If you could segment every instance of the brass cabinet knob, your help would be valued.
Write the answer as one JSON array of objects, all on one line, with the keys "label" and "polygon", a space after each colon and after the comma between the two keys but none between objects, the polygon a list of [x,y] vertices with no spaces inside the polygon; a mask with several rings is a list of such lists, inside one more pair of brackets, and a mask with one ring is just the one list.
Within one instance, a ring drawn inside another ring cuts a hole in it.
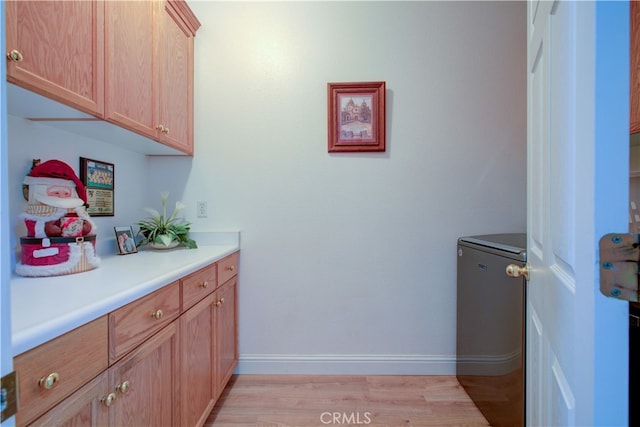
[{"label": "brass cabinet knob", "polygon": [[7,58],[13,62],[19,63],[23,61],[23,56],[19,51],[14,49],[15,50],[11,50],[7,55]]},{"label": "brass cabinet knob", "polygon": [[103,396],[100,400],[100,401],[104,406],[109,407],[110,407],[113,402],[116,398],[116,394],[115,393],[111,393],[106,396]]},{"label": "brass cabinet knob", "polygon": [[116,385],[116,390],[123,394],[127,392],[129,390],[130,386],[130,382],[129,381],[125,381],[120,384]]},{"label": "brass cabinet knob", "polygon": [[167,127],[165,127],[164,130],[160,131],[166,134],[169,134],[169,128]]},{"label": "brass cabinet knob", "polygon": [[233,272],[235,270],[235,266],[233,265],[229,265],[231,266],[226,267],[227,270]]},{"label": "brass cabinet knob", "polygon": [[206,289],[207,288],[209,284],[208,285],[208,281],[204,281],[201,286]]},{"label": "brass cabinet knob", "polygon": [[165,132],[165,127],[161,124],[156,126],[156,130],[157,130],[163,133]]},{"label": "brass cabinet knob", "polygon": [[163,311],[159,309],[158,310],[152,313],[151,316],[152,317],[155,319],[159,320],[160,319],[163,317]]},{"label": "brass cabinet knob", "polygon": [[53,388],[58,383],[60,378],[59,374],[54,372],[45,377],[41,377],[38,382],[38,383],[40,387],[48,390]]},{"label": "brass cabinet knob", "polygon": [[223,302],[222,300],[218,300],[215,305],[217,306],[215,307],[219,307],[221,306]]}]

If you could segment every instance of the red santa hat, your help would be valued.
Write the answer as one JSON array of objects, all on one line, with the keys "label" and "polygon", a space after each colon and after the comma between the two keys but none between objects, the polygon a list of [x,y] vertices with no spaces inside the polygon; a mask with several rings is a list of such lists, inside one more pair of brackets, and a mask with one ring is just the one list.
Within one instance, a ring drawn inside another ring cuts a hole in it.
[{"label": "red santa hat", "polygon": [[[30,185],[30,198],[32,194],[36,201],[48,205],[67,208],[71,208],[86,205],[87,201],[86,191],[84,185],[69,165],[59,160],[49,160],[34,167],[24,179],[24,184]],[[63,186],[71,188],[72,194],[61,196],[52,195],[42,191],[32,190],[32,186],[37,187],[51,187],[57,185]]]}]

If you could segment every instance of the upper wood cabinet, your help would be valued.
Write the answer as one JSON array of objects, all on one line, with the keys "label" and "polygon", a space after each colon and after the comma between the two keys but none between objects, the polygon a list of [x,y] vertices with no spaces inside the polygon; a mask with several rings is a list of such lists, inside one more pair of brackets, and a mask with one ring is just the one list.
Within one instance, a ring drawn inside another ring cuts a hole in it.
[{"label": "upper wood cabinet", "polygon": [[153,86],[153,50],[154,28],[153,13],[156,5],[154,1],[108,1],[105,7],[106,20],[105,24],[106,32],[106,107],[105,115],[108,120],[136,132],[152,138],[157,137],[154,125],[154,102],[153,97],[156,91]]},{"label": "upper wood cabinet", "polygon": [[194,64],[194,39],[195,33],[200,24],[184,3],[168,1],[163,3],[163,11],[159,14],[163,22],[158,26],[162,32],[159,38],[160,42],[158,57],[159,71],[157,114],[157,121],[164,129],[160,128],[160,135],[166,144],[193,155],[193,86]]},{"label": "upper wood cabinet", "polygon": [[83,112],[102,118],[104,110],[104,9],[102,0],[92,1],[5,1],[6,27],[7,80],[22,87],[75,108]]},{"label": "upper wood cabinet", "polygon": [[[62,1],[12,1],[6,1],[6,14],[7,80],[19,86],[99,118],[189,155],[193,155],[193,85],[194,37],[200,24],[184,0],[149,0],[127,1],[80,0]],[[56,116],[40,118],[66,119]]]},{"label": "upper wood cabinet", "polygon": [[201,25],[183,1],[155,1],[144,0],[127,2],[106,2],[106,119],[110,121],[191,155],[193,150],[193,57],[195,32]]},{"label": "upper wood cabinet", "polygon": [[631,1],[630,4],[630,90],[630,133],[632,134],[640,132],[640,6],[639,2]]}]

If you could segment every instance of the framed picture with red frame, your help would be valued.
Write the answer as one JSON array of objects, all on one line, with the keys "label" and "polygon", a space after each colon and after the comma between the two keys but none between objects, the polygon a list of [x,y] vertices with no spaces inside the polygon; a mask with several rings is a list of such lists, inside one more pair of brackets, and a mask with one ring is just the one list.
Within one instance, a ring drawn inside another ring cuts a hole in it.
[{"label": "framed picture with red frame", "polygon": [[334,83],[328,83],[328,152],[385,152],[385,95],[386,85],[384,81],[374,82]]}]

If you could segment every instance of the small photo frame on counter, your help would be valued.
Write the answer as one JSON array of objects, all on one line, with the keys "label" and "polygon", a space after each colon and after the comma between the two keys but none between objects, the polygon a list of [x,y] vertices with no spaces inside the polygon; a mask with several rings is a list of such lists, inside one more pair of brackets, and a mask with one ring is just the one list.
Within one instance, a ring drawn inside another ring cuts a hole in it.
[{"label": "small photo frame on counter", "polygon": [[87,211],[90,216],[115,216],[114,205],[114,185],[115,181],[114,164],[82,157],[80,157],[80,178],[86,189],[88,206]]},{"label": "small photo frame on counter", "polygon": [[124,255],[133,253],[137,253],[137,249],[134,236],[133,231],[131,226],[115,226],[114,229],[116,237],[117,248],[120,255]]}]

